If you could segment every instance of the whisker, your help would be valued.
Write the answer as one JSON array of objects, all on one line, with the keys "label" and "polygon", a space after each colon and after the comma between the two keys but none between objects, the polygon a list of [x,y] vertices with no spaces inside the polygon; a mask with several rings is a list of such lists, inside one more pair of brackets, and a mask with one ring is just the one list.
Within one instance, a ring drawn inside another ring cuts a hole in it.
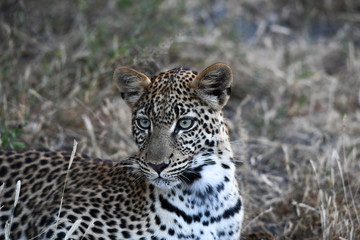
[{"label": "whisker", "polygon": [[177,177],[181,182],[185,183],[190,182],[190,178],[189,180],[186,176],[182,175],[180,175]]},{"label": "whisker", "polygon": [[145,176],[141,174],[141,175],[138,176],[134,181],[134,183],[139,183],[142,179],[142,178],[146,177]]}]

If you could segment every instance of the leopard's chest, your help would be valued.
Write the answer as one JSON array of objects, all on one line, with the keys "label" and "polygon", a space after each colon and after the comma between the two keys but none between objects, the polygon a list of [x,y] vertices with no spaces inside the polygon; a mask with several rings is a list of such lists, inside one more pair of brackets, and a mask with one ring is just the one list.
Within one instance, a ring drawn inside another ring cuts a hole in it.
[{"label": "leopard's chest", "polygon": [[184,190],[176,189],[167,193],[161,192],[150,194],[154,202],[153,211],[153,219],[151,222],[151,234],[160,238],[168,239],[172,237],[179,239],[238,239],[242,217],[242,204],[240,196],[236,192],[231,189],[227,189],[228,191],[221,194],[215,194],[202,195]]}]

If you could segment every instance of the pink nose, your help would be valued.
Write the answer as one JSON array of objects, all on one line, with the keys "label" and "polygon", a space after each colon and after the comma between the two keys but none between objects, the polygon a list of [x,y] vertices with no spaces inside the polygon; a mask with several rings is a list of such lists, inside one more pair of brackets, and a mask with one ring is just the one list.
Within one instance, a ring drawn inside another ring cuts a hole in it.
[{"label": "pink nose", "polygon": [[169,164],[163,163],[158,164],[148,163],[148,167],[149,166],[152,168],[159,174],[168,166],[169,166]]}]

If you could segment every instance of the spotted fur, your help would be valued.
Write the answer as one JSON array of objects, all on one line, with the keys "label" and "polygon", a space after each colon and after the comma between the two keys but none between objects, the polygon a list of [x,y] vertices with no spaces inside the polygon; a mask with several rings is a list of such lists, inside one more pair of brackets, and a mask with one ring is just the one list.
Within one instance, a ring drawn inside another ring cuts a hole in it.
[{"label": "spotted fur", "polygon": [[[235,177],[235,167],[227,129],[221,110],[229,98],[232,75],[230,68],[224,64],[214,64],[199,74],[186,68],[177,68],[150,78],[143,74],[128,68],[118,68],[114,74],[114,80],[122,96],[132,110],[132,131],[140,151],[137,156],[123,161],[115,161],[90,158],[84,155],[77,154],[69,171],[70,152],[34,150],[28,151],[0,151],[0,183],[3,187],[0,193],[0,239],[5,239],[5,225],[10,226],[10,239],[99,239],[196,239],[201,240],[239,239],[243,215],[243,209],[241,197]],[[21,180],[20,196],[14,208],[15,188],[17,180]],[[57,217],[62,196],[63,202],[58,224]],[[67,173],[68,177],[66,188],[63,195],[64,184]]]}]

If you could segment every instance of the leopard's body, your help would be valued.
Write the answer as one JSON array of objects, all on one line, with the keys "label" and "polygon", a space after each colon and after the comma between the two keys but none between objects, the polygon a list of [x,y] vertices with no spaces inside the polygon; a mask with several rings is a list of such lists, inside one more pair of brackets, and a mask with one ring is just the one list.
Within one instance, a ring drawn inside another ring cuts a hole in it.
[{"label": "leopard's body", "polygon": [[[199,74],[184,68],[173,69],[150,79],[143,74],[127,68],[120,68],[115,71],[114,78],[124,99],[133,111],[133,133],[140,152],[137,156],[123,161],[100,160],[77,154],[69,170],[70,153],[58,151],[37,150],[27,151],[0,151],[0,182],[3,186],[0,196],[0,239],[5,239],[5,235],[13,239],[115,239],[201,239],[205,240],[218,239],[240,239],[243,210],[241,196],[235,176],[235,168],[228,133],[221,110],[228,100],[232,74],[230,68],[223,64],[214,64]],[[21,181],[20,196],[14,207],[17,180]],[[63,192],[66,175],[68,175],[66,188]],[[61,200],[62,206],[57,220]],[[10,230],[5,232],[6,224]]]}]

